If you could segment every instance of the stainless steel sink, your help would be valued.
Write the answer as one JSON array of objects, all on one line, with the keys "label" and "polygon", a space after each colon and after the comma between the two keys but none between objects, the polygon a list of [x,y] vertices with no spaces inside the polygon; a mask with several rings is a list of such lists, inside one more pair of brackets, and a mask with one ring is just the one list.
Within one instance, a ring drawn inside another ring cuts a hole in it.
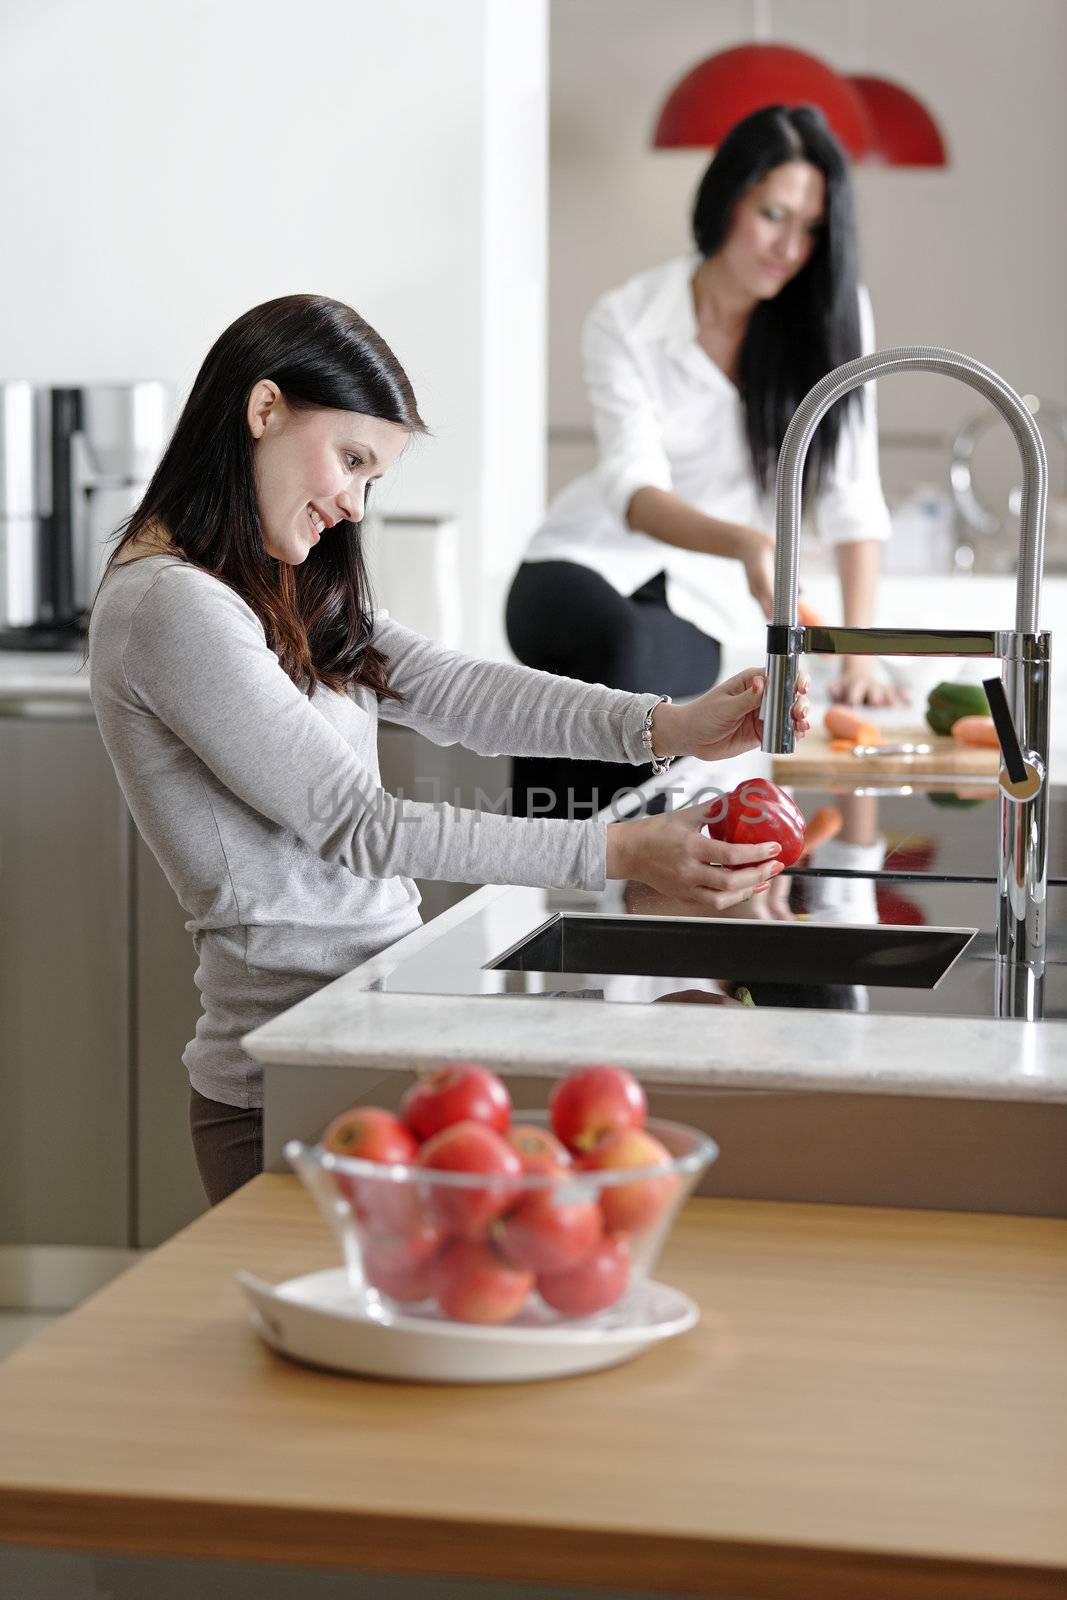
[{"label": "stainless steel sink", "polygon": [[839,984],[934,989],[975,937],[976,928],[957,927],[759,922],[729,919],[618,916],[565,912],[554,915],[487,964],[486,968],[541,972],[691,978],[708,978],[788,983]]}]

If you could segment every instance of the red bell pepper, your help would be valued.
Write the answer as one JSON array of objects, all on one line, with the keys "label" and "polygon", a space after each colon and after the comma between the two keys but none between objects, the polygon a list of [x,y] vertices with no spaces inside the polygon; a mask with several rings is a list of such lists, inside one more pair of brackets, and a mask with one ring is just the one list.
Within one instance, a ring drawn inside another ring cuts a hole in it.
[{"label": "red bell pepper", "polygon": [[706,811],[708,834],[713,838],[727,842],[749,844],[778,843],[781,853],[775,858],[785,866],[793,865],[804,854],[806,826],[803,814],[788,794],[769,780],[756,778],[746,780],[729,793],[719,796]]}]

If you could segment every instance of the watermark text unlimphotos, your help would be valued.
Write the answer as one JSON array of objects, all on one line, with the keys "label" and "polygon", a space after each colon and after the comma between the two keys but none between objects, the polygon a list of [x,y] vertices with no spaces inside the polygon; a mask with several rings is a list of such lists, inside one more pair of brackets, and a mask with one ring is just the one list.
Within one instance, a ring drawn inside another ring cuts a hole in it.
[{"label": "watermark text unlimphotos", "polygon": [[[337,785],[309,785],[307,792],[308,817],[313,826],[335,829],[350,820],[353,826],[374,820],[387,827],[424,820],[428,814],[459,808],[479,818],[483,816],[559,817],[569,820],[591,820],[596,802],[588,793],[569,788],[561,792],[545,787],[527,787],[522,807],[516,810],[514,791],[510,785],[493,794],[478,787],[473,795],[456,787],[449,789],[437,778],[415,778],[414,794],[392,794],[374,786],[347,788]],[[674,810],[681,806],[702,807],[707,821],[714,823],[725,818],[730,793],[709,784],[689,793],[679,785],[655,790],[656,809]],[[619,788],[600,812],[604,821],[634,820],[648,814],[651,797],[634,788]],[[744,783],[739,788],[743,820],[751,824],[769,819],[764,793],[758,789],[746,795]]]}]

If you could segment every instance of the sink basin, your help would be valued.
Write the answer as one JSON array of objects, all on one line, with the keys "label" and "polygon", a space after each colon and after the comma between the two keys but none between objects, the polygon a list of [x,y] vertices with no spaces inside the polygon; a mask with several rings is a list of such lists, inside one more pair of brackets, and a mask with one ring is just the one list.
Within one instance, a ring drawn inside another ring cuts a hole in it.
[{"label": "sink basin", "polygon": [[729,919],[617,916],[562,911],[554,915],[487,964],[487,968],[539,972],[749,980],[790,983],[846,984],[934,989],[974,938],[976,928],[787,922],[763,922]]}]

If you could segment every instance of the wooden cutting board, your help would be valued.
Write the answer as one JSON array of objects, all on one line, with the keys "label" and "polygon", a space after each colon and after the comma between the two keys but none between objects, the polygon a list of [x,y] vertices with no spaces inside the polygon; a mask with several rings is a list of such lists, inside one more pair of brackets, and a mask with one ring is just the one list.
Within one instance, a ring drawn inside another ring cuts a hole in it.
[{"label": "wooden cutting board", "polygon": [[934,746],[930,755],[854,757],[848,750],[832,750],[830,736],[822,726],[813,728],[799,744],[794,755],[773,757],[773,781],[783,784],[814,783],[841,784],[855,779],[896,778],[934,783],[950,782],[954,778],[966,779],[970,783],[985,777],[996,784],[1001,758],[998,750],[962,745],[950,737],[934,735],[924,724],[882,729],[885,743],[925,743]]}]

